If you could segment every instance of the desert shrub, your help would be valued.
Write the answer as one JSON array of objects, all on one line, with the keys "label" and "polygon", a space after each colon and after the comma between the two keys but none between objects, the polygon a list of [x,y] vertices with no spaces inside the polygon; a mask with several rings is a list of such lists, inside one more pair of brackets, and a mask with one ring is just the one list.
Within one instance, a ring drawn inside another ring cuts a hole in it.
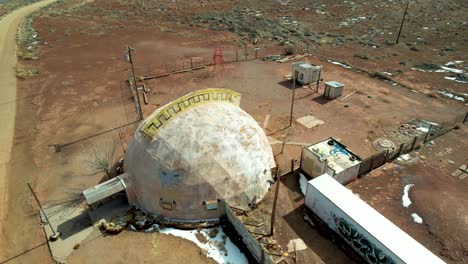
[{"label": "desert shrub", "polygon": [[289,45],[287,46],[285,46],[285,54],[287,55],[291,55],[295,53],[295,48],[293,46]]},{"label": "desert shrub", "polygon": [[28,65],[17,64],[15,67],[16,76],[21,79],[24,79],[36,76],[39,74],[39,70],[36,67]]},{"label": "desert shrub", "polygon": [[354,54],[353,56],[360,59],[367,60],[371,59],[371,57],[366,54]]}]

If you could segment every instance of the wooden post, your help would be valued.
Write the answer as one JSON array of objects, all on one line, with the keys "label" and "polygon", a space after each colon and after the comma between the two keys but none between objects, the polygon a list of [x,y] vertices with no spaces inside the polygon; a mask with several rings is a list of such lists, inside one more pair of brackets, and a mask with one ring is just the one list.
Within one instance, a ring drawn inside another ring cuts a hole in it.
[{"label": "wooden post", "polygon": [[415,136],[411,147],[411,150],[413,150],[415,146],[415,144],[417,140],[417,136]]},{"label": "wooden post", "polygon": [[384,158],[384,163],[387,163],[389,154],[390,154],[390,150],[388,148],[386,151],[385,160]]},{"label": "wooden post", "polygon": [[129,61],[131,65],[133,79],[135,92],[136,97],[138,106],[138,114],[139,120],[143,120],[143,115],[140,100],[138,90],[136,77],[133,60],[132,53],[134,49],[130,47],[127,47],[127,51],[129,56]]},{"label": "wooden post", "polygon": [[406,15],[407,14],[407,10],[409,6],[409,0],[407,2],[407,3],[404,13],[401,23],[399,31],[397,36],[396,43],[394,44],[398,44],[401,33],[403,26]]},{"label": "wooden post", "polygon": [[294,108],[295,92],[296,80],[297,76],[296,72],[294,72],[293,77],[293,81],[292,94],[291,98],[290,115],[290,121],[289,125],[291,128],[293,121],[293,112]]},{"label": "wooden post", "polygon": [[399,152],[397,157],[401,155],[402,154],[403,146],[404,148],[404,143],[401,143]]},{"label": "wooden post", "polygon": [[236,62],[238,62],[238,49],[236,49],[236,55],[235,53],[236,57]]},{"label": "wooden post", "polygon": [[47,216],[40,203],[38,198],[37,197],[30,184],[28,182],[27,185],[29,188],[38,205],[40,210],[44,216],[47,222],[53,233],[50,237],[49,240],[51,241],[55,241],[59,238],[61,234],[60,232],[56,232],[52,226],[50,221]]},{"label": "wooden post", "polygon": [[427,141],[427,139],[432,127],[432,124],[430,124],[428,131],[426,135],[423,143],[426,143]]},{"label": "wooden post", "polygon": [[270,227],[270,234],[268,235],[272,236],[274,233],[274,226],[276,211],[277,202],[279,190],[279,186],[281,182],[280,179],[280,171],[281,170],[277,169],[276,174],[276,185],[274,198],[272,212]]},{"label": "wooden post", "polygon": [[295,160],[293,159],[291,159],[291,173],[293,173],[294,172],[294,168]]},{"label": "wooden post", "polygon": [[193,68],[193,57],[191,57],[190,60],[190,64],[191,66],[189,67]]},{"label": "wooden post", "polygon": [[285,145],[286,138],[287,137],[283,138],[282,145],[281,149],[280,154],[283,154],[284,149]]},{"label": "wooden post", "polygon": [[321,69],[320,69],[318,78],[316,86],[316,91],[318,94],[319,89],[319,85],[321,76]]}]

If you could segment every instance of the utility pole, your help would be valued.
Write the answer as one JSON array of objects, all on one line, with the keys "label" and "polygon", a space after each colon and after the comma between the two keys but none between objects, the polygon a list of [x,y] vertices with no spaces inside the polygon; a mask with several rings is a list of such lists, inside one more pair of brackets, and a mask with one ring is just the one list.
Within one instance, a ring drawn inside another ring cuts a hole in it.
[{"label": "utility pole", "polygon": [[404,23],[404,22],[407,12],[409,5],[409,0],[408,0],[406,6],[403,17],[401,23],[399,31],[397,37],[395,45],[398,44],[401,33]]},{"label": "utility pole", "polygon": [[270,227],[270,234],[268,235],[272,236],[274,232],[274,226],[276,211],[277,202],[279,190],[280,182],[281,184],[280,177],[280,172],[279,168],[277,168],[276,173],[276,185],[274,198],[272,212]]},{"label": "utility pole", "polygon": [[128,61],[131,65],[132,74],[134,85],[135,93],[137,101],[138,107],[138,116],[139,120],[143,120],[143,114],[142,112],[140,100],[138,90],[136,78],[134,66],[133,62],[132,53],[134,50],[134,49],[128,46],[126,46],[128,57]]},{"label": "utility pole", "polygon": [[47,222],[53,233],[49,238],[50,241],[56,241],[61,235],[61,233],[59,232],[55,232],[55,231],[51,224],[49,219],[48,218],[39,201],[30,184],[28,182],[27,184],[38,205]]},{"label": "utility pole", "polygon": [[295,88],[296,84],[297,72],[294,72],[293,76],[293,81],[292,94],[291,99],[290,116],[290,120],[289,127],[293,126],[292,125],[293,119],[294,99],[295,101]]}]

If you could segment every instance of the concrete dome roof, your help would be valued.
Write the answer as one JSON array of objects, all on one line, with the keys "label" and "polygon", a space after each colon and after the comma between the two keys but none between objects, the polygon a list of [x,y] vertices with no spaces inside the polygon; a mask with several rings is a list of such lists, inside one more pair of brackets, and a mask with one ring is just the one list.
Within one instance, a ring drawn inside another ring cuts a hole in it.
[{"label": "concrete dome roof", "polygon": [[221,212],[220,208],[216,209],[218,200],[226,200],[229,204],[243,208],[247,207],[249,203],[257,203],[269,189],[271,178],[271,170],[275,165],[271,148],[264,132],[253,118],[239,107],[240,94],[224,89],[206,89],[189,94],[157,110],[142,122],[128,148],[125,159],[125,172],[130,176],[126,191],[130,202],[151,213],[176,221],[186,221],[218,218]]}]

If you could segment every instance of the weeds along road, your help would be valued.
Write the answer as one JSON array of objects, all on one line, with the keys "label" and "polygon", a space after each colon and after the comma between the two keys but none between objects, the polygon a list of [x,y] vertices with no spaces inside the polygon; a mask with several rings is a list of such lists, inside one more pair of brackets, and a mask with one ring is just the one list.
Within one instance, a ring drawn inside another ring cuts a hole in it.
[{"label": "weeds along road", "polygon": [[[24,186],[19,186],[10,181],[14,178],[15,181],[21,180],[22,175],[13,175],[10,167],[15,125],[16,111],[17,103],[15,102],[16,98],[16,77],[14,68],[17,62],[16,51],[16,33],[19,25],[24,17],[34,11],[40,8],[56,1],[57,0],[44,0],[18,9],[4,17],[0,21],[0,240],[5,240],[21,233],[6,227],[9,221],[19,230],[23,228],[23,224],[28,225],[30,222],[20,223],[24,221],[14,214],[18,211],[10,209],[21,206],[14,201],[20,201],[17,196],[26,195],[24,191]],[[7,241],[6,247],[0,247],[0,262],[6,255],[5,251],[15,250],[14,246]],[[18,245],[28,237],[26,233],[26,238],[18,238]],[[9,236],[6,234],[10,232],[14,232]],[[10,197],[13,193],[15,197]],[[23,246],[28,247],[28,245]]]}]

